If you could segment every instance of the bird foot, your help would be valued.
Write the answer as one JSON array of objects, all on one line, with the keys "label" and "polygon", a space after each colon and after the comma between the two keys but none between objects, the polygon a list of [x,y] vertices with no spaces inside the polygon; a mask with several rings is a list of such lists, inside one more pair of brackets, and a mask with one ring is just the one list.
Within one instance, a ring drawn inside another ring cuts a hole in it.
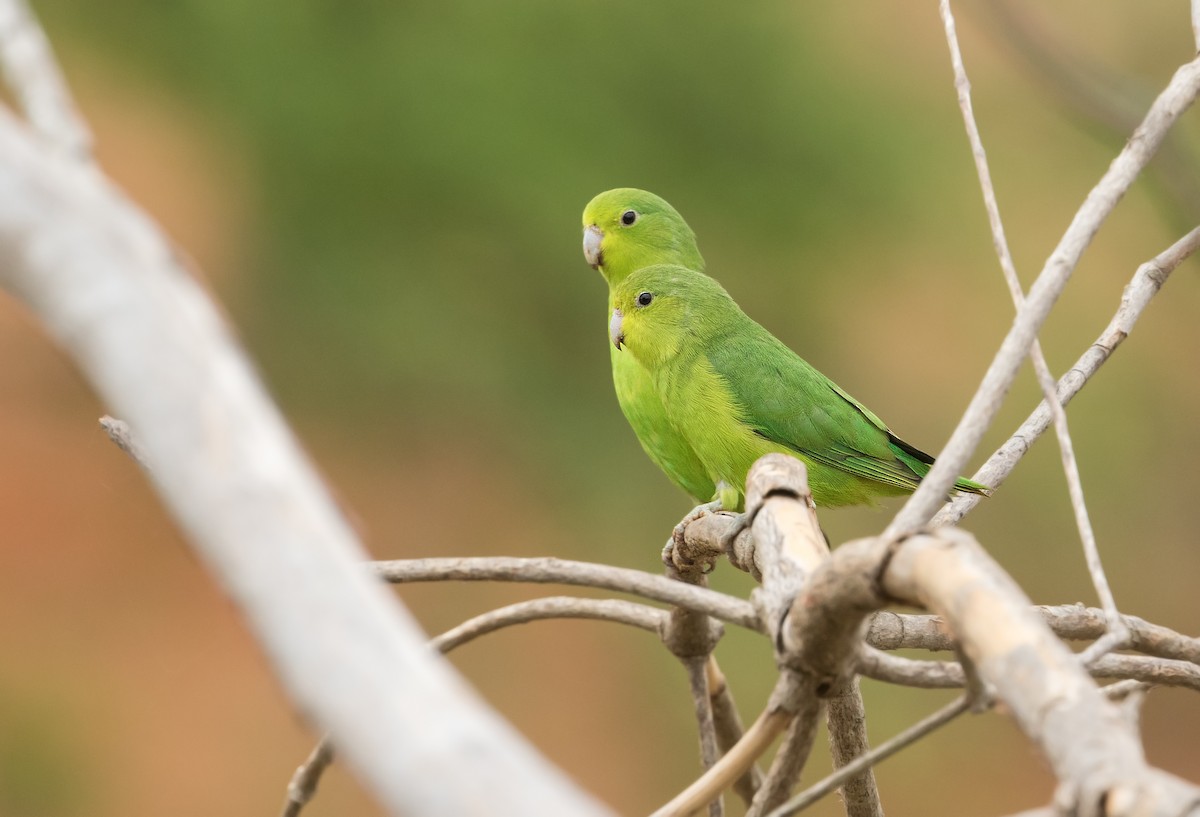
[{"label": "bird foot", "polygon": [[[697,567],[697,563],[685,557],[686,552],[685,531],[691,523],[722,508],[722,502],[717,500],[698,505],[682,518],[678,524],[673,528],[671,537],[667,542],[662,552],[662,560],[667,567],[682,572],[693,570]],[[715,566],[715,562],[708,560],[702,567],[702,573],[709,573]]]}]

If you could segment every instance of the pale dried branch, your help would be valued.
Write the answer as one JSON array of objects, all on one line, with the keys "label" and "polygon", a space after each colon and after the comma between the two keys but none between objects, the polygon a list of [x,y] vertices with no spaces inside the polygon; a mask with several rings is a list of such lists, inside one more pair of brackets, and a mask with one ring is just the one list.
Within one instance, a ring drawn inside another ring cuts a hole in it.
[{"label": "pale dried branch", "polygon": [[502,581],[528,583],[553,583],[593,587],[632,594],[687,608],[761,633],[764,629],[752,604],[706,588],[695,587],[633,569],[547,557],[524,558],[506,557],[478,557],[474,558],[435,558],[371,562],[367,567],[371,573],[391,583],[442,581]]},{"label": "pale dried branch", "polygon": [[[719,746],[722,754],[731,750],[742,738],[744,734],[743,725],[725,678],[715,661],[711,660],[706,665],[709,692],[712,702],[714,725]],[[756,792],[762,781],[762,772],[756,765],[752,764],[746,772],[734,783],[733,788],[740,798],[748,805],[752,802]]]},{"label": "pale dried branch", "polygon": [[817,783],[800,793],[768,815],[768,817],[787,817],[803,810],[835,790],[857,775],[871,768],[890,756],[917,741],[969,709],[972,704],[967,697],[963,696],[871,750],[860,755]]},{"label": "pale dried branch", "polygon": [[144,469],[149,469],[140,446],[131,431],[127,423],[107,415],[100,417],[99,423],[114,444]]},{"label": "pale dried branch", "polygon": [[499,608],[472,618],[432,639],[429,644],[439,652],[446,653],[474,639],[507,627],[548,619],[581,619],[600,620],[625,624],[656,633],[661,632],[666,620],[666,612],[629,601],[610,599],[593,599],[559,596],[525,601]]},{"label": "pale dried branch", "polygon": [[[865,641],[873,647],[886,650],[905,649],[921,649],[933,651],[953,651],[956,647],[953,635],[939,617],[928,615],[905,615],[887,611],[882,611],[873,615]],[[1150,623],[1136,616],[1126,615],[1121,618],[1130,635],[1128,648],[1148,655],[1200,664],[1200,639],[1182,635],[1163,626]],[[1102,637],[1107,629],[1103,611],[1076,604],[1056,606],[1035,606],[1035,610],[1059,637],[1070,640],[1092,640]]]},{"label": "pale dried branch", "polygon": [[883,682],[910,687],[933,689],[955,689],[965,687],[966,679],[962,667],[955,661],[917,660],[891,655],[866,646],[860,653],[857,669],[862,676]]},{"label": "pale dried branch", "polygon": [[[903,686],[934,689],[963,688],[967,683],[967,677],[961,665],[953,661],[921,661],[894,656],[866,647],[859,658],[858,670],[861,674],[872,679]],[[1108,679],[1118,678],[1151,685],[1184,687],[1200,691],[1200,669],[1190,663],[1155,657],[1121,655],[1104,655],[1087,665],[1086,670],[1093,678]]]},{"label": "pale dried branch", "polygon": [[653,813],[652,817],[681,817],[692,814],[702,808],[746,773],[767,750],[774,741],[788,726],[792,719],[792,713],[768,708],[762,712],[740,741],[719,760],[712,768],[664,806]]},{"label": "pale dried branch", "polygon": [[522,814],[604,813],[471,692],[452,669],[429,651],[419,630],[394,597],[361,569],[364,554],[206,293],[182,268],[156,226],[91,166],[51,151],[22,124],[0,108],[0,283],[22,299],[67,350],[104,401],[136,430],[151,468],[147,475],[216,578],[241,608],[298,708],[337,736],[340,753],[390,813],[467,814],[473,803],[488,802]]},{"label": "pale dried branch", "polygon": [[[860,631],[853,619],[864,619],[873,608],[896,602],[930,608],[943,618],[980,678],[1045,755],[1059,780],[1073,793],[1073,808],[1090,815],[1106,802],[1110,815],[1134,814],[1175,817],[1200,800],[1200,788],[1146,765],[1136,736],[1124,727],[1123,715],[1099,690],[1074,655],[1050,630],[1017,586],[969,535],[955,528],[942,528],[934,535],[921,534],[894,543],[880,537],[844,544],[814,570],[797,597],[777,643],[788,646],[780,661],[791,669],[797,687],[819,686],[828,669],[805,652],[820,644],[826,652],[837,652],[844,646],[826,641],[829,634],[841,632],[843,641],[856,643]],[[1139,658],[1134,656],[1106,656],[1098,664]],[[758,548],[763,546],[757,527],[754,532]],[[1141,658],[1142,662],[1162,663],[1162,659]]]},{"label": "pale dried branch", "polygon": [[[762,576],[762,587],[755,591],[755,600],[781,657],[790,651],[784,626],[795,593],[806,585],[806,577],[828,558],[828,549],[814,514],[803,463],[782,455],[767,455],[754,464],[747,479],[746,506],[755,548],[746,558]],[[832,670],[829,663],[821,661],[821,670],[813,673],[805,663],[816,657],[806,652],[798,661],[789,657],[766,709],[742,741],[716,765],[656,813],[657,817],[686,814],[708,803],[752,767],[771,741],[752,742],[751,735],[760,724],[773,724],[775,735],[791,723],[793,740],[785,742],[795,751],[803,749],[803,736],[812,729],[818,710],[817,699],[829,695],[834,685],[822,672],[838,679],[848,677],[853,671],[854,652],[852,647],[838,653],[844,666]],[[795,757],[777,757],[773,770],[754,798],[760,810],[765,799],[775,800],[786,787]],[[727,533],[732,520],[722,520]],[[704,517],[692,524],[704,524]],[[792,723],[799,714],[800,723]],[[713,522],[705,525],[711,531]]]},{"label": "pale dried branch", "polygon": [[314,796],[323,773],[334,760],[335,751],[330,737],[326,735],[319,741],[303,764],[297,769],[288,785],[286,798],[281,817],[298,817],[302,809]]},{"label": "pale dried branch", "polygon": [[[831,757],[835,769],[842,769],[870,752],[866,726],[866,713],[857,676],[848,682],[827,701],[827,723]],[[873,774],[855,774],[842,779],[842,797],[847,817],[882,817],[883,811],[876,783]],[[861,766],[861,770],[870,770],[872,763]]]},{"label": "pale dried branch", "polygon": [[[1153,259],[1140,266],[1123,292],[1120,305],[1106,328],[1059,381],[1057,391],[1058,400],[1065,407],[1129,335],[1137,320],[1177,266],[1200,247],[1200,228],[1198,226]],[[1050,426],[1052,414],[1043,400],[1011,437],[993,453],[973,478],[994,488],[1003,483],[1034,443]],[[935,527],[957,523],[981,500],[978,495],[959,494],[931,520],[930,526]]]},{"label": "pale dried branch", "polygon": [[[898,600],[927,607],[943,616],[986,683],[993,687],[1023,731],[1041,748],[1059,781],[1073,791],[1074,803],[1082,813],[1179,815],[1200,799],[1200,788],[1147,766],[1137,737],[1125,727],[1120,710],[1105,698],[1071,653],[1036,614],[1019,588],[970,536],[957,529],[942,528],[936,536],[917,535],[890,549],[891,557],[880,581],[884,591]],[[835,558],[851,546],[868,552],[881,546],[866,540],[840,547]],[[994,638],[1002,627],[1005,638]],[[1097,811],[1107,802],[1108,811]]]},{"label": "pale dried branch", "polygon": [[1200,691],[1200,669],[1189,663],[1167,659],[1119,654],[1109,654],[1100,657],[1087,665],[1086,669],[1093,677],[1107,679],[1126,679],[1156,686],[1175,686]]},{"label": "pale dried branch", "polygon": [[[1087,507],[1066,413],[1057,396],[1055,382],[1035,333],[1028,350],[1038,382],[1051,413],[1060,448],[1063,469],[1068,483],[1068,491],[1091,579],[1107,618],[1108,636],[1094,643],[1081,659],[1086,663],[1124,643],[1128,635],[1124,627],[1103,567]],[[973,110],[969,82],[959,46],[954,19],[949,0],[941,0],[939,6],[949,48],[960,108],[975,164],[992,234],[994,247],[1011,297],[1018,312],[1024,302],[1024,296],[1005,234],[986,155]]]},{"label": "pale dried branch", "polygon": [[[711,769],[719,760],[721,753],[718,745],[711,698],[706,667],[712,656],[694,656],[682,660],[688,676],[689,688],[692,696],[694,713],[697,720],[702,766],[705,770]],[[710,817],[724,817],[724,807],[722,798],[718,796],[709,803],[708,810]]]},{"label": "pale dried branch", "polygon": [[1200,0],[1192,0],[1190,5],[1191,9],[1191,21],[1195,43],[1197,47],[1197,52],[1200,53]]},{"label": "pale dried branch", "polygon": [[920,528],[933,516],[995,416],[1033,340],[1097,230],[1155,152],[1167,132],[1200,91],[1200,57],[1182,66],[1152,105],[1146,117],[1081,206],[1038,277],[963,416],[931,470],[885,531],[884,537],[893,541]]},{"label": "pale dried branch", "polygon": [[751,806],[745,817],[761,817],[784,801],[795,786],[801,772],[809,757],[814,743],[823,702],[814,696],[807,695],[800,698],[801,708],[795,715]]},{"label": "pale dried branch", "polygon": [[0,64],[6,82],[14,92],[30,124],[46,146],[68,158],[81,160],[90,157],[92,141],[90,130],[76,109],[49,42],[37,19],[25,0],[0,0]]}]

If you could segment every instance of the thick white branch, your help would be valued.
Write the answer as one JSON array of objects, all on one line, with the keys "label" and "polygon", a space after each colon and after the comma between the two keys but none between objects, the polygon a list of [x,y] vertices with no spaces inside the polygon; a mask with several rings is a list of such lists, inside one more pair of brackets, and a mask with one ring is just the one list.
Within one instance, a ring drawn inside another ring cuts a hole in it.
[{"label": "thick white branch", "polygon": [[572,785],[478,699],[444,662],[426,648],[422,634],[385,587],[361,566],[366,557],[206,294],[178,264],[157,228],[95,169],[52,151],[6,111],[0,109],[0,283],[24,300],[68,351],[106,403],[133,427],[145,451],[151,481],[217,579],[240,605],[299,708],[334,734],[342,755],[392,813],[431,815],[493,814],[602,814],[604,810]]},{"label": "thick white branch", "polygon": [[76,110],[69,91],[56,62],[49,42],[25,0],[0,0],[0,64],[7,84],[11,87],[31,125],[48,147],[68,157],[83,159],[89,155],[92,141],[90,131]]}]

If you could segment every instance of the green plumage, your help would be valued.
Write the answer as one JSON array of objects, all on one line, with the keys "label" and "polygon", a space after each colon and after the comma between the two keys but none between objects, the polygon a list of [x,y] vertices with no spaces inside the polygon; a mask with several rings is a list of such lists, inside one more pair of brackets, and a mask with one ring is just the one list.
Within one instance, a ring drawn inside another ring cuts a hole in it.
[{"label": "green plumage", "polygon": [[[609,286],[609,312],[613,307],[613,290],[635,270],[655,264],[673,263],[702,272],[704,264],[691,229],[670,204],[654,194],[631,188],[620,188],[599,194],[585,208],[583,215],[585,257],[592,266],[601,272]],[[632,355],[619,353],[614,347],[611,357],[614,386],[619,404],[647,455],[683,490],[700,501],[707,501],[714,496],[715,486],[697,455],[669,421],[650,375]]]},{"label": "green plumage", "polygon": [[[810,487],[819,506],[871,504],[880,497],[913,492],[934,459],[895,436],[879,418],[747,316],[718,283],[703,274],[678,265],[657,265],[637,270],[612,287],[611,300],[614,311],[610,325],[613,341],[648,372],[668,424],[698,459],[723,508],[741,510],[746,475],[753,462],[769,451],[799,456],[808,466]],[[973,493],[987,493],[987,487],[960,477],[954,488]]]}]

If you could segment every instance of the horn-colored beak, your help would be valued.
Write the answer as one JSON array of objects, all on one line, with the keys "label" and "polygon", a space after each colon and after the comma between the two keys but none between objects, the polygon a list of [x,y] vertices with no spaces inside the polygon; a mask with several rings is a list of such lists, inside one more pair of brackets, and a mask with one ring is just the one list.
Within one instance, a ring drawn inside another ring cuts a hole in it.
[{"label": "horn-colored beak", "polygon": [[619,308],[614,308],[610,321],[609,327],[610,337],[611,341],[618,350],[622,349],[624,338],[622,327],[623,315]]},{"label": "horn-colored beak", "polygon": [[605,234],[597,225],[592,225],[585,228],[583,236],[583,253],[588,264],[594,269],[598,269],[603,262],[602,243]]}]

